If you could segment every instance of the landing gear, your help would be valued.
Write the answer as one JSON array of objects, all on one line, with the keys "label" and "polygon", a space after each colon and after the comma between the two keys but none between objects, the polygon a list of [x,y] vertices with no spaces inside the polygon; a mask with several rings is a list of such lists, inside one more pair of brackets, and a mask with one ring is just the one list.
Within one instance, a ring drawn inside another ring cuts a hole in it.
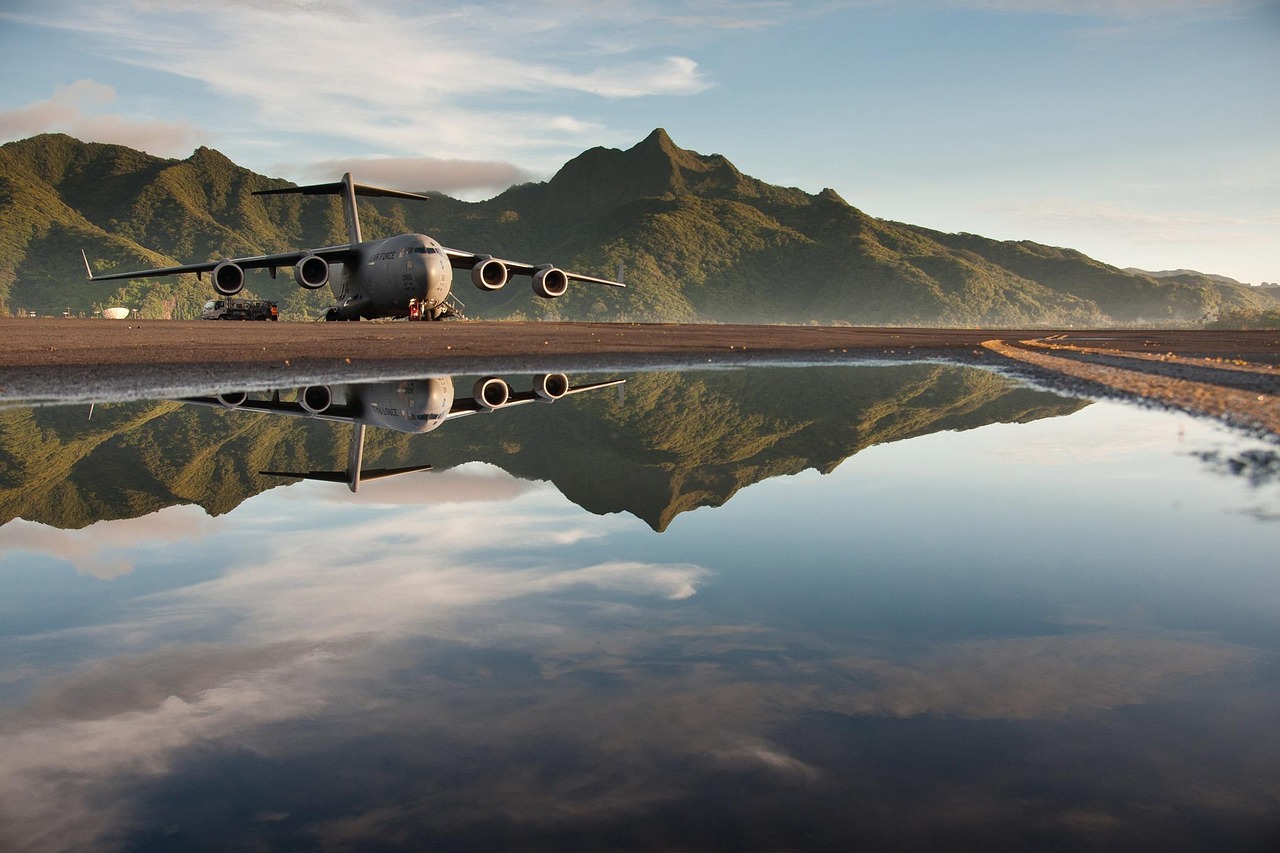
[{"label": "landing gear", "polygon": [[441,320],[453,318],[460,319],[465,319],[462,303],[453,296],[449,296],[440,304],[431,310],[431,318],[437,320]]}]

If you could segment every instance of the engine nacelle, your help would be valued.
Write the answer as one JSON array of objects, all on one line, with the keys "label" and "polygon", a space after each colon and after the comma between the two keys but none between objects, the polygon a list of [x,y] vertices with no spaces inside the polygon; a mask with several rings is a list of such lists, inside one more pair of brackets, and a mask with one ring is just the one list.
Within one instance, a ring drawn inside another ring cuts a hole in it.
[{"label": "engine nacelle", "polygon": [[509,278],[509,271],[504,263],[496,259],[486,258],[477,262],[471,271],[471,278],[474,285],[479,289],[485,291],[495,291],[504,287]]},{"label": "engine nacelle", "polygon": [[483,377],[474,383],[472,396],[475,400],[484,410],[489,411],[502,407],[510,400],[511,390],[507,382],[497,377]]},{"label": "engine nacelle", "polygon": [[294,266],[294,274],[295,280],[298,285],[307,289],[314,290],[322,287],[328,283],[330,271],[329,264],[322,258],[313,254],[300,259]]},{"label": "engine nacelle", "polygon": [[540,269],[534,274],[532,287],[535,294],[541,297],[550,299],[562,296],[566,293],[569,283],[568,275],[563,271],[554,267],[545,267]]},{"label": "engine nacelle", "polygon": [[570,385],[568,377],[560,372],[555,374],[543,374],[535,377],[533,390],[540,401],[552,402],[561,398],[568,392]]},{"label": "engine nacelle", "polygon": [[299,394],[298,402],[305,410],[313,415],[323,413],[332,405],[333,397],[331,389],[326,385],[314,385],[305,387]]},{"label": "engine nacelle", "polygon": [[229,409],[235,409],[240,407],[247,401],[248,397],[247,392],[241,391],[216,395],[216,398],[221,405]]},{"label": "engine nacelle", "polygon": [[238,294],[243,288],[245,280],[244,270],[240,266],[229,261],[223,261],[214,268],[211,274],[213,286],[218,293],[229,297]]}]

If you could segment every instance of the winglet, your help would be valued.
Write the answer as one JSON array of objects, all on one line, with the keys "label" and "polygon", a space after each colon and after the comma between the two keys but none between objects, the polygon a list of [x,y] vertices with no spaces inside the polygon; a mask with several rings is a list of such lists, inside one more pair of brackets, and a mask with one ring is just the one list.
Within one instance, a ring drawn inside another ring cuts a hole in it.
[{"label": "winglet", "polygon": [[94,275],[86,254],[85,250],[82,249],[81,252],[84,262],[88,278],[90,281],[94,280]]}]

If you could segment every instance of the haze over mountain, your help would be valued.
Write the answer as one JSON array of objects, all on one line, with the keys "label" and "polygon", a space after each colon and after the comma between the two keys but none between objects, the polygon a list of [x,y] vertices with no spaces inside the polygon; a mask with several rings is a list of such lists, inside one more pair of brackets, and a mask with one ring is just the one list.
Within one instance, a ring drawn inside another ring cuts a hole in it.
[{"label": "haze over mountain", "polygon": [[[458,274],[455,289],[470,316],[564,319],[889,324],[1101,324],[1112,322],[1198,321],[1228,310],[1263,310],[1275,303],[1245,285],[1197,273],[1158,276],[1114,268],[1069,249],[942,232],[875,218],[828,189],[817,194],[771,185],[743,174],[725,157],[683,150],[660,128],[628,150],[594,148],[572,159],[548,182],[517,185],[486,201],[471,203],[435,194],[431,203],[361,199],[361,219],[366,239],[413,231],[429,234],[450,246],[611,276],[622,265],[629,287],[623,292],[580,286],[558,301],[539,300],[518,280],[498,294],[479,294]],[[346,240],[339,206],[331,199],[294,196],[256,197],[252,190],[288,185],[241,168],[216,151],[202,147],[184,160],[161,159],[126,147],[81,142],[65,135],[47,134],[0,146],[0,310],[48,313],[116,305],[140,308],[146,316],[193,317],[213,290],[192,276],[131,282],[124,286],[86,282],[78,251],[84,247],[101,272],[335,244]],[[330,294],[304,292],[287,274],[274,281],[261,272],[249,276],[248,291],[280,301],[286,316],[315,316]]]}]

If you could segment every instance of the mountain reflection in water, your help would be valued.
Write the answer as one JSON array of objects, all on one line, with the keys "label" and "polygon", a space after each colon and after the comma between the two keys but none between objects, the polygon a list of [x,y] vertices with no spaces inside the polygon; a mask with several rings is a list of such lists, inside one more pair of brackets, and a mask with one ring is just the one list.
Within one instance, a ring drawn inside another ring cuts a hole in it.
[{"label": "mountain reflection in water", "polygon": [[623,395],[604,391],[475,418],[421,435],[369,428],[363,458],[372,469],[433,465],[433,472],[368,483],[355,495],[329,482],[292,484],[259,472],[341,470],[349,455],[351,426],[171,402],[0,413],[0,847],[22,849],[459,848],[912,849],[1265,849],[1280,836],[1280,734],[1274,725],[1280,580],[1275,571],[1277,529],[1257,508],[1274,505],[1275,479],[1220,475],[1218,460],[1267,459],[1265,445],[1192,418],[1057,397],[972,368],[900,366],[629,375]]},{"label": "mountain reflection in water", "polygon": [[[760,480],[813,468],[826,472],[868,446],[935,432],[1062,415],[1086,404],[1026,388],[982,370],[931,365],[903,365],[878,368],[828,368],[641,374],[630,378],[624,396],[589,394],[566,405],[500,411],[499,417],[475,419],[420,440],[407,433],[432,430],[443,418],[415,420],[424,430],[403,429],[375,414],[363,445],[365,462],[384,469],[429,464],[438,470],[476,461],[492,463],[523,479],[549,480],[569,498],[593,513],[630,512],[661,531],[682,511],[723,503],[739,488]],[[314,418],[259,417],[247,412],[226,413],[246,395],[227,393],[215,412],[171,402],[98,405],[89,419],[83,407],[0,410],[0,523],[16,517],[65,528],[149,513],[168,505],[191,502],[218,516],[281,481],[262,471],[301,472],[346,468],[351,433]],[[448,379],[420,380],[419,406],[451,408],[455,383]],[[355,393],[370,402],[405,395],[398,383],[374,383]],[[276,405],[301,414],[303,389],[290,389]],[[333,412],[352,409],[340,387]],[[244,402],[245,407],[272,405],[269,394]]]}]

